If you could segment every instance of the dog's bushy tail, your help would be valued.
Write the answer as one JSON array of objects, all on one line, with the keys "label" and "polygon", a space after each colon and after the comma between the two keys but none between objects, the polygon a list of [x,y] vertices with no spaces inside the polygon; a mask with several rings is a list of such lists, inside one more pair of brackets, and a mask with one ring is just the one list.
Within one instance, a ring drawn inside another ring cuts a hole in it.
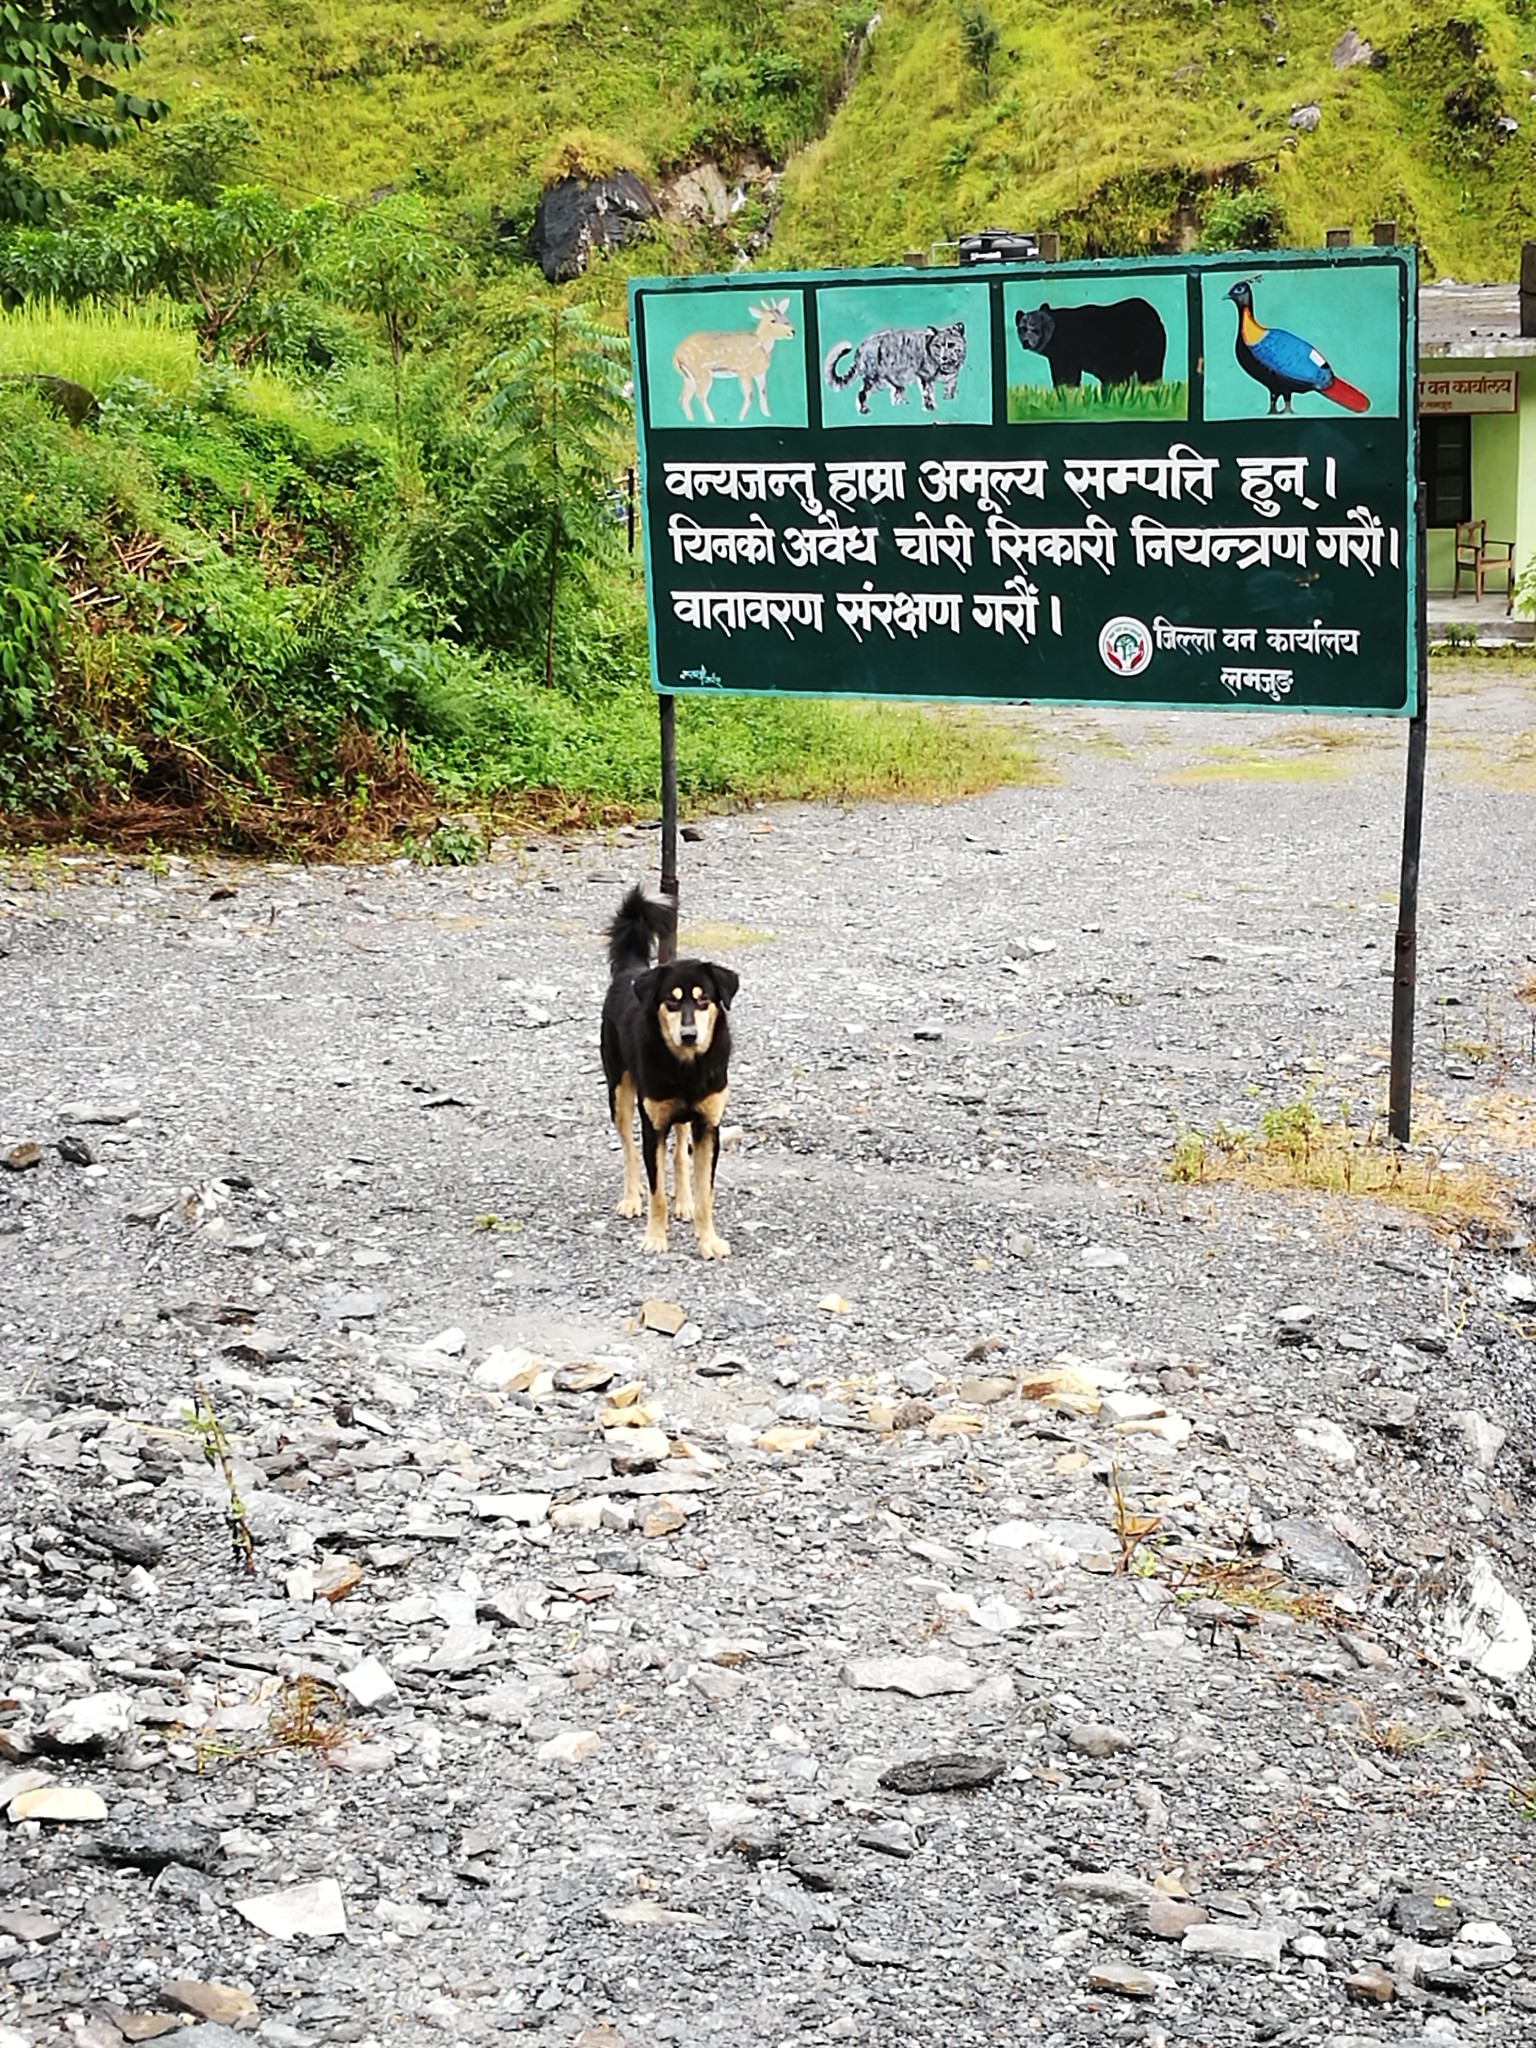
[{"label": "dog's bushy tail", "polygon": [[674,911],[670,904],[649,899],[641,887],[635,886],[627,892],[607,929],[610,974],[616,975],[627,970],[643,968],[650,964],[653,942],[667,936],[673,929]]}]

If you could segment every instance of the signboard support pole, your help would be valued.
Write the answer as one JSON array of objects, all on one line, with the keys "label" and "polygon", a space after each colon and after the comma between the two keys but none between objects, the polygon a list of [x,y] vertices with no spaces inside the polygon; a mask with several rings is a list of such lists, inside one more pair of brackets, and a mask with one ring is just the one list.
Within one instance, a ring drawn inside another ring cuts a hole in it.
[{"label": "signboard support pole", "polygon": [[662,817],[661,822],[661,891],[670,901],[673,913],[671,932],[660,941],[658,950],[662,962],[675,958],[678,917],[679,886],[678,865],[678,814],[675,721],[676,699],[671,693],[660,693],[659,698]]},{"label": "signboard support pole", "polygon": [[1409,723],[1398,921],[1395,935],[1389,1093],[1389,1132],[1394,1141],[1407,1145],[1411,1131],[1418,888],[1427,740],[1428,665],[1425,578],[1427,496],[1421,483],[1418,495],[1416,530],[1418,642],[1418,672],[1415,710]]}]

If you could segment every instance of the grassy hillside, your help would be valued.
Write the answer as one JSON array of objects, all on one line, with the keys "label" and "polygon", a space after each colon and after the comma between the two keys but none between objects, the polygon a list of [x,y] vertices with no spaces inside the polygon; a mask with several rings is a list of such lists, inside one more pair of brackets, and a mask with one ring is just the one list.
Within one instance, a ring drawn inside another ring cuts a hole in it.
[{"label": "grassy hillside", "polygon": [[[1136,251],[1170,231],[1181,208],[1219,240],[1320,242],[1325,226],[1391,216],[1422,240],[1437,271],[1464,277],[1511,275],[1519,240],[1536,228],[1536,3],[1486,0],[1475,15],[1454,15],[1447,1],[1370,0],[1354,15],[1317,0],[963,0],[888,0],[854,69],[850,61],[872,6],[811,0],[407,0],[203,0],[152,40],[144,82],[183,112],[215,92],[250,113],[265,137],[267,174],[291,195],[407,185],[484,202],[519,220],[530,214],[540,175],[560,152],[628,160],[652,176],[709,156],[730,165],[752,151],[789,164],[784,207],[767,263],[875,262],[979,224],[1058,226],[1069,251]],[[1336,71],[1328,53],[1347,26],[1372,43],[1377,62]],[[719,257],[702,247],[655,251],[656,266]],[[1320,112],[1312,133],[1290,127],[1292,111],[1313,102]]]},{"label": "grassy hillside", "polygon": [[[854,88],[826,136],[793,163],[776,254],[793,264],[825,264],[855,243],[869,257],[990,223],[1059,227],[1066,252],[1134,252],[1168,230],[1181,207],[1240,242],[1245,219],[1274,241],[1320,244],[1326,226],[1349,223],[1366,236],[1372,218],[1392,218],[1425,245],[1434,268],[1463,277],[1511,276],[1519,241],[1536,231],[1536,119],[1526,67],[1536,66],[1536,10],[1525,0],[1482,6],[1475,20],[1402,0],[1370,0],[1356,15],[1300,0],[1260,7],[1205,0],[1123,0],[1117,5],[1060,5],[1057,0],[994,0],[999,46],[984,73],[967,58],[957,10],[925,0],[901,0],[883,11]],[[1335,70],[1329,52],[1348,25],[1371,43],[1378,62]],[[1292,112],[1311,103],[1319,110],[1311,133],[1289,126]]]},{"label": "grassy hillside", "polygon": [[842,80],[844,35],[861,16],[817,0],[512,0],[200,0],[151,38],[141,79],[184,115],[200,97],[218,93],[254,118],[266,143],[266,173],[291,196],[321,192],[355,198],[383,186],[410,185],[445,196],[469,195],[515,216],[531,212],[539,177],[565,140],[575,139],[577,155],[608,156],[649,172],[705,154],[753,149],[781,158],[822,128]]}]

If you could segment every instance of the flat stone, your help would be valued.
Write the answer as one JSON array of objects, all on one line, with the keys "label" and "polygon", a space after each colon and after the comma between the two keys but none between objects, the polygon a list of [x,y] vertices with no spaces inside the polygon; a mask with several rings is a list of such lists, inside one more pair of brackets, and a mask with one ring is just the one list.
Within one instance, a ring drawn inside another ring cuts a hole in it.
[{"label": "flat stone", "polygon": [[496,1631],[489,1625],[462,1621],[448,1627],[438,1648],[425,1662],[423,1669],[435,1673],[456,1674],[470,1671],[491,1660],[496,1648]]},{"label": "flat stone", "polygon": [[32,1141],[25,1141],[14,1145],[0,1156],[0,1165],[13,1172],[20,1172],[36,1168],[40,1165],[43,1156],[41,1146]]},{"label": "flat stone", "polygon": [[1397,1994],[1393,1977],[1377,1963],[1367,1963],[1344,1979],[1347,1996],[1359,2004],[1386,2004],[1392,2002]]},{"label": "flat stone", "polygon": [[982,1674],[963,1661],[933,1656],[916,1658],[892,1656],[852,1660],[843,1667],[841,1677],[843,1683],[856,1690],[891,1690],[920,1698],[973,1691]]},{"label": "flat stone", "polygon": [[112,2023],[125,2040],[135,2043],[153,2040],[182,2029],[182,2015],[159,2011],[132,2012],[113,2009],[111,2013]]},{"label": "flat stone", "polygon": [[174,2009],[217,2024],[231,2027],[254,2026],[259,2018],[257,2003],[251,1993],[242,1987],[223,1983],[173,1978],[162,1986],[161,1997]]},{"label": "flat stone", "polygon": [[367,1709],[399,1700],[398,1687],[387,1669],[375,1656],[365,1657],[349,1670],[339,1674],[337,1684],[362,1708]]},{"label": "flat stone", "polygon": [[671,1447],[666,1431],[657,1427],[623,1427],[605,1429],[604,1444],[611,1456],[614,1470],[620,1475],[637,1474],[651,1470],[668,1459]]},{"label": "flat stone", "polygon": [[64,1124],[102,1127],[121,1126],[141,1116],[143,1108],[139,1102],[130,1100],[113,1103],[86,1100],[65,1105],[59,1113],[59,1120]]},{"label": "flat stone", "polygon": [[54,1941],[63,1931],[63,1923],[43,1913],[24,1907],[0,1908],[0,1931],[19,1941],[41,1945]]},{"label": "flat stone", "polygon": [[28,1819],[62,1823],[92,1822],[108,1819],[108,1808],[101,1796],[89,1788],[60,1786],[49,1784],[22,1793],[12,1799],[7,1809],[8,1817],[13,1823]]},{"label": "flat stone", "polygon": [[1459,1928],[1456,1938],[1461,1944],[1495,1949],[1513,1946],[1512,1937],[1500,1924],[1489,1921],[1468,1920]]},{"label": "flat stone", "polygon": [[189,1824],[160,1824],[146,1822],[136,1826],[121,1826],[91,1839],[90,1851],[98,1861],[153,1873],[175,1864],[212,1872],[221,1858],[218,1837],[214,1830]]},{"label": "flat stone", "polygon": [[1485,1676],[1502,1681],[1514,1680],[1530,1664],[1533,1653],[1533,1630],[1521,1604],[1500,1581],[1485,1553],[1473,1557],[1462,1588],[1448,1603],[1445,1622],[1448,1649],[1452,1660],[1470,1665]]},{"label": "flat stone", "polygon": [[1453,1419],[1458,1423],[1463,1443],[1480,1470],[1491,1473],[1507,1440],[1508,1430],[1476,1410],[1458,1411]]},{"label": "flat stone", "polygon": [[115,1691],[88,1695],[55,1708],[40,1725],[36,1738],[39,1748],[52,1752],[97,1753],[122,1741],[135,1726],[132,1702],[128,1696]]},{"label": "flat stone", "polygon": [[535,1754],[539,1761],[572,1764],[583,1762],[595,1754],[602,1745],[602,1737],[594,1730],[566,1730],[552,1737],[540,1745]]},{"label": "flat stone", "polygon": [[80,1516],[74,1524],[76,1534],[85,1542],[99,1546],[123,1562],[148,1568],[160,1564],[165,1554],[165,1541],[153,1532],[123,1518]]},{"label": "flat stone", "polygon": [[857,1837],[858,1845],[900,1859],[908,1859],[916,1854],[919,1844],[915,1831],[904,1821],[892,1820],[877,1823],[861,1831]]},{"label": "flat stone", "polygon": [[1342,1470],[1353,1467],[1357,1462],[1355,1447],[1343,1429],[1327,1418],[1313,1416],[1296,1425],[1295,1435],[1298,1446],[1304,1451],[1312,1452],[1334,1467]]},{"label": "flat stone", "polygon": [[1062,1879],[1058,1888],[1065,1896],[1129,1907],[1150,1907],[1164,1901],[1164,1896],[1153,1884],[1125,1870],[1112,1869],[1104,1872],[1075,1873]]},{"label": "flat stone", "polygon": [[1192,1926],[1186,1931],[1181,1944],[1183,1954],[1200,1959],[1251,1964],[1276,1969],[1281,1965],[1282,1935],[1278,1928],[1240,1927],[1207,1923]]},{"label": "flat stone", "polygon": [[513,1492],[497,1494],[479,1494],[472,1497],[472,1506],[477,1518],[484,1520],[508,1520],[523,1526],[535,1526],[548,1520],[552,1501],[552,1495],[532,1492]]},{"label": "flat stone", "polygon": [[1069,1725],[1065,1731],[1065,1740],[1069,1748],[1088,1757],[1103,1759],[1135,1747],[1136,1737],[1111,1724],[1084,1722]]},{"label": "flat stone", "polygon": [[1138,1931],[1156,1939],[1180,1940],[1190,1927],[1205,1924],[1210,1918],[1206,1910],[1187,1901],[1158,1896],[1144,1906],[1133,1910],[1132,1923]]},{"label": "flat stone", "polygon": [[539,1690],[531,1682],[513,1678],[463,1701],[463,1711],[472,1719],[483,1720],[500,1727],[518,1727],[537,1698]]},{"label": "flat stone", "polygon": [[263,1932],[276,1939],[321,1938],[346,1934],[347,1926],[345,1906],[338,1883],[328,1877],[311,1884],[295,1886],[234,1901],[234,1910]]},{"label": "flat stone", "polygon": [[993,1781],[1003,1770],[1003,1760],[993,1756],[956,1753],[941,1755],[894,1765],[881,1774],[878,1782],[881,1787],[908,1796],[976,1789]]},{"label": "flat stone", "polygon": [[[907,1969],[911,1967],[911,1958],[907,1953],[888,1944],[871,1940],[857,1940],[848,1942],[846,1952],[850,1960],[862,1967]],[[933,1036],[943,1035],[935,1029]],[[922,1032],[913,1035],[921,1037]]]},{"label": "flat stone", "polygon": [[1087,1988],[1133,1998],[1146,1999],[1155,1997],[1160,1987],[1160,1981],[1153,1973],[1125,1962],[1107,1961],[1092,1966],[1087,1974]]},{"label": "flat stone", "polygon": [[1348,1544],[1321,1525],[1304,1518],[1292,1517],[1279,1520],[1274,1527],[1274,1538],[1284,1553],[1288,1574],[1304,1584],[1345,1589],[1353,1593],[1364,1591],[1369,1583],[1369,1570],[1363,1558]]},{"label": "flat stone", "polygon": [[1418,1942],[1448,1941],[1459,1935],[1464,1922],[1463,1909],[1450,1896],[1426,1893],[1410,1893],[1394,1899],[1390,1913],[1390,1924],[1398,1932]]}]

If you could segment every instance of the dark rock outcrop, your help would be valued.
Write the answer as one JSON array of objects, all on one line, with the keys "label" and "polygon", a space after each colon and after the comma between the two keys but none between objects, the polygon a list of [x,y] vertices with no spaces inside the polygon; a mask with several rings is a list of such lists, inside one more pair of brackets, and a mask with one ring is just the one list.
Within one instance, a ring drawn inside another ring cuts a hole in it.
[{"label": "dark rock outcrop", "polygon": [[656,201],[642,180],[630,171],[617,171],[601,178],[585,179],[567,174],[541,192],[530,237],[530,250],[549,282],[565,281],[584,273],[592,249],[605,250],[621,245],[658,216]]}]

